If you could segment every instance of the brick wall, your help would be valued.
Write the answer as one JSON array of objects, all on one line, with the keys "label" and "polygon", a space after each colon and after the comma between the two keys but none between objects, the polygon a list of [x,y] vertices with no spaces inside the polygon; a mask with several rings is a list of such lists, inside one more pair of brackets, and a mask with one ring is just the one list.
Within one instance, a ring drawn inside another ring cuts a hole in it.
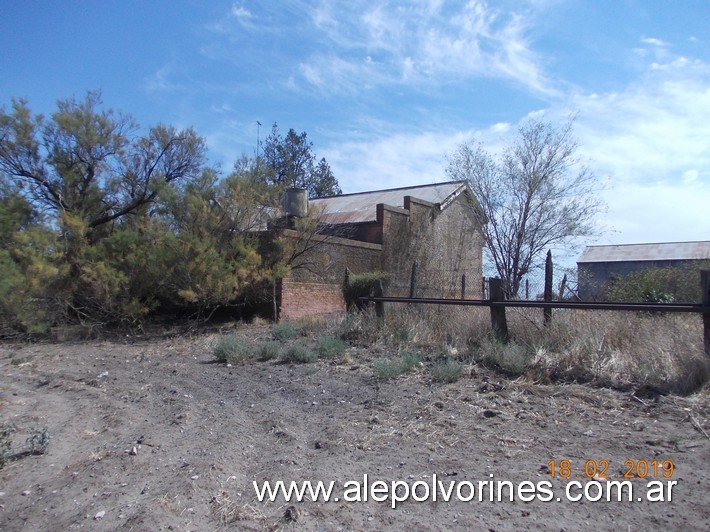
[{"label": "brick wall", "polygon": [[[345,269],[349,268],[353,273],[361,273],[382,270],[382,246],[378,244],[367,243],[339,237],[316,235],[309,242],[309,250],[296,260],[289,277],[292,281],[334,284],[339,284],[343,282]],[[299,234],[295,231],[287,230],[282,233],[285,238],[295,239],[298,245]]]},{"label": "brick wall", "polygon": [[280,319],[295,319],[317,315],[345,312],[345,304],[342,292],[342,284],[335,284],[291,281],[287,278],[281,282],[280,291],[281,306],[280,311]]},{"label": "brick wall", "polygon": [[481,298],[482,254],[483,240],[479,224],[475,219],[467,197],[463,193],[442,211],[435,205],[417,198],[405,197],[406,209],[386,208],[381,210],[383,222],[383,269],[392,274],[386,295],[407,296],[409,291],[412,263],[416,260],[418,264],[418,296],[425,297],[459,298],[461,291],[461,276],[466,274],[466,298]]},{"label": "brick wall", "polygon": [[[309,251],[299,259],[301,261],[280,284],[277,295],[280,319],[293,319],[322,314],[345,313],[345,302],[342,294],[345,271],[347,267],[354,273],[361,273],[382,270],[381,245],[330,236],[317,236],[313,237],[317,242],[315,246],[311,240]],[[299,235],[296,231],[287,230],[282,233],[285,238],[300,239]]]}]

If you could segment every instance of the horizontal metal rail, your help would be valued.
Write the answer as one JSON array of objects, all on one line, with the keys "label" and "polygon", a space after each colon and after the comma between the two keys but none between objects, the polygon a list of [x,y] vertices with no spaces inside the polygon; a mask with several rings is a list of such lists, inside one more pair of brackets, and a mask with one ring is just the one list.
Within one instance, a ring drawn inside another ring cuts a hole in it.
[{"label": "horizontal metal rail", "polygon": [[704,306],[700,304],[688,304],[666,303],[651,304],[645,303],[598,303],[594,302],[540,301],[507,300],[503,301],[431,298],[383,297],[360,297],[361,301],[389,303],[404,303],[449,305],[495,307],[544,308],[553,308],[593,310],[637,311],[654,312],[710,313],[710,306]]}]

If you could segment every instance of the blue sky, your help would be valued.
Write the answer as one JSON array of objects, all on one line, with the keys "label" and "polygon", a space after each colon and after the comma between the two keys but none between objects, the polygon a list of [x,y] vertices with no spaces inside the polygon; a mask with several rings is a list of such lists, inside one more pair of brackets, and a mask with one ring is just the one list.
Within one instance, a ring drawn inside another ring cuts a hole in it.
[{"label": "blue sky", "polygon": [[0,105],[7,107],[13,97],[26,98],[35,112],[52,113],[57,98],[82,97],[88,89],[101,89],[106,106],[133,114],[144,128],[161,122],[180,127],[192,126],[207,140],[211,158],[226,174],[240,154],[254,155],[259,121],[262,140],[275,121],[283,130],[306,131],[318,156],[326,156],[345,193],[445,181],[446,156],[462,141],[479,140],[495,152],[524,119],[534,117],[563,123],[572,112],[577,114],[575,130],[581,154],[605,186],[608,211],[599,221],[610,230],[595,243],[629,243],[710,239],[710,3],[706,0],[621,0],[379,1],[293,0],[267,1],[127,0],[119,1],[0,1]]}]

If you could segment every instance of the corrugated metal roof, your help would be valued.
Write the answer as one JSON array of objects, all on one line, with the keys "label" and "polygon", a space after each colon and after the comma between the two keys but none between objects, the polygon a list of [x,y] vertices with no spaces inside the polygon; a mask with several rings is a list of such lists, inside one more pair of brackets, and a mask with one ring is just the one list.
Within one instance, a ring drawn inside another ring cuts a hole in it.
[{"label": "corrugated metal roof", "polygon": [[435,184],[366,192],[347,194],[309,200],[309,208],[323,209],[323,215],[319,218],[326,223],[355,223],[376,221],[376,205],[382,203],[390,206],[404,208],[404,196],[409,196],[436,204],[445,205],[468,187],[465,182],[457,181]]},{"label": "corrugated metal roof", "polygon": [[635,261],[680,260],[687,260],[710,259],[710,241],[695,241],[693,242],[657,243],[639,244],[613,245],[590,246],[586,247],[579,258],[578,263]]}]

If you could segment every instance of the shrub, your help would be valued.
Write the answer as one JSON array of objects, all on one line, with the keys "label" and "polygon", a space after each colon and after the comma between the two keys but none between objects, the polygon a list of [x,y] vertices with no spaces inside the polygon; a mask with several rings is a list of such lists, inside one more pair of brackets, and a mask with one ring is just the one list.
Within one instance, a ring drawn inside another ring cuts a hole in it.
[{"label": "shrub", "polygon": [[219,339],[213,351],[214,358],[221,362],[226,362],[232,364],[239,364],[245,362],[253,356],[249,349],[243,343],[240,339],[233,335],[224,336]]},{"label": "shrub", "polygon": [[293,323],[284,321],[276,324],[275,323],[272,329],[272,335],[275,340],[283,341],[287,340],[292,339],[299,335],[300,331]]},{"label": "shrub", "polygon": [[29,449],[29,453],[35,455],[40,455],[45,453],[50,441],[51,437],[47,428],[33,428],[26,440]]},{"label": "shrub", "polygon": [[393,359],[382,359],[376,361],[373,365],[373,371],[376,377],[382,379],[387,379],[394,378],[406,373],[400,361]]},{"label": "shrub", "polygon": [[315,362],[318,358],[316,353],[303,343],[296,342],[287,349],[283,357],[283,361],[287,363],[300,363],[298,364]]},{"label": "shrub", "polygon": [[485,364],[496,367],[513,375],[520,375],[524,373],[532,362],[534,355],[532,351],[525,346],[513,342],[503,343],[496,339],[485,339],[479,349],[477,358]]},{"label": "shrub", "polygon": [[406,352],[401,355],[403,365],[406,369],[408,371],[417,366],[421,365],[423,362],[423,357],[421,353],[417,352]]},{"label": "shrub", "polygon": [[437,382],[448,383],[452,383],[459,379],[463,373],[463,367],[459,362],[452,360],[447,360],[436,363],[432,366],[431,371],[432,379]]},{"label": "shrub", "polygon": [[329,336],[319,337],[316,343],[316,352],[320,358],[334,358],[343,355],[347,347],[347,343],[339,338]]},{"label": "shrub", "polygon": [[700,270],[710,268],[710,259],[693,265],[670,268],[650,268],[641,270],[624,275],[614,275],[606,288],[605,297],[606,301],[657,303],[682,302],[687,303],[700,303],[702,295],[700,291],[699,277]]},{"label": "shrub", "polygon": [[348,311],[354,306],[359,310],[363,310],[368,304],[360,301],[359,297],[366,297],[374,295],[375,288],[378,282],[386,282],[389,278],[389,274],[381,271],[376,271],[359,274],[353,274],[349,272],[347,280],[343,288],[343,293]]},{"label": "shrub", "polygon": [[0,469],[2,469],[12,455],[11,447],[12,447],[11,435],[14,429],[11,425],[2,423],[4,424],[0,424]]},{"label": "shrub", "polygon": [[276,341],[267,341],[260,345],[257,351],[257,356],[258,360],[262,361],[266,361],[276,359],[280,357],[281,351],[281,344]]}]

